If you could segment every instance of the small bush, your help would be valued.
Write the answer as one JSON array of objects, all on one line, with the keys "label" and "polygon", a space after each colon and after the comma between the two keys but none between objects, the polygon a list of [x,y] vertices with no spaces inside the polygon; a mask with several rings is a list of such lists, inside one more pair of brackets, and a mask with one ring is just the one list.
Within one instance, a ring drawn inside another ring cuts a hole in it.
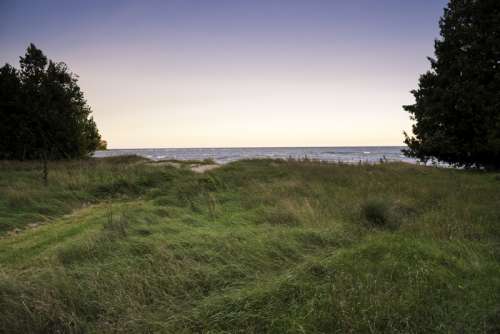
[{"label": "small bush", "polygon": [[361,212],[362,216],[367,224],[371,227],[394,229],[398,228],[403,221],[417,214],[417,210],[413,207],[399,201],[393,201],[377,198],[375,199],[369,199],[361,205]]},{"label": "small bush", "polygon": [[369,224],[373,227],[381,227],[388,226],[391,220],[390,205],[386,201],[379,199],[371,199],[362,204],[361,211],[363,216]]}]

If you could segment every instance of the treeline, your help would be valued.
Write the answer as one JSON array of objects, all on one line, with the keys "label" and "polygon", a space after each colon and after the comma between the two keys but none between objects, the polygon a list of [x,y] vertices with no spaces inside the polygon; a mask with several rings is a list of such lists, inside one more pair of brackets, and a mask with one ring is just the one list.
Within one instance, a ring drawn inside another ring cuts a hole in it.
[{"label": "treeline", "polygon": [[70,72],[66,64],[61,62],[57,63],[47,59],[43,52],[31,43],[24,57],[20,57],[20,70],[8,64],[0,68],[0,159],[23,160],[41,159],[42,160],[84,158],[100,147],[101,139],[95,123],[91,116],[91,111],[77,82],[77,76]]}]

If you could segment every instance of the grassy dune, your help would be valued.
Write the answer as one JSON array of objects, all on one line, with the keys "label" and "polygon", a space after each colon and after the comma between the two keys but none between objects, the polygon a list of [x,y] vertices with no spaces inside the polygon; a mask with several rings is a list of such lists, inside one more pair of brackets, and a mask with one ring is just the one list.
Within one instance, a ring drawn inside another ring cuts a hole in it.
[{"label": "grassy dune", "polygon": [[136,157],[50,164],[49,186],[43,187],[37,164],[6,162],[0,164],[0,331],[7,333],[348,333],[500,333],[500,176],[492,173],[429,168],[398,163],[354,166],[308,162],[260,160],[236,162],[203,174],[196,174],[185,168],[150,164]]}]

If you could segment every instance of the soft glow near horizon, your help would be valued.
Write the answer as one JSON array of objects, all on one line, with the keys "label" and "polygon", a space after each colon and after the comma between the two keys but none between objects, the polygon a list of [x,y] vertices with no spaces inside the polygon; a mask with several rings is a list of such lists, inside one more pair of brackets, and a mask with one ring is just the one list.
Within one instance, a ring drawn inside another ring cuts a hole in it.
[{"label": "soft glow near horizon", "polygon": [[419,74],[429,68],[425,57],[432,54],[433,41],[438,35],[437,23],[446,2],[430,0],[402,3],[396,0],[351,2],[318,0],[258,1],[222,1],[169,0],[144,2],[138,1],[103,2],[41,1],[24,2],[4,1],[0,4],[0,61],[18,66],[18,56],[23,55],[28,43],[33,42],[55,61],[65,61],[80,78],[80,82],[101,133],[111,148],[178,147],[311,146],[402,145],[402,130],[409,131],[411,122],[400,106],[413,102],[409,90],[415,88]]}]

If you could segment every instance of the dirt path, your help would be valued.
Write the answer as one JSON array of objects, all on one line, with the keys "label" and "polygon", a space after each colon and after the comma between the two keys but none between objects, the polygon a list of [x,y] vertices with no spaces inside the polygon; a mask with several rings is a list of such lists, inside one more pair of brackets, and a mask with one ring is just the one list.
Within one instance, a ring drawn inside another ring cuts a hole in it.
[{"label": "dirt path", "polygon": [[177,168],[181,168],[188,165],[190,170],[196,173],[202,173],[221,167],[221,165],[217,164],[184,164],[180,162],[164,161],[159,161],[157,162],[151,162],[147,163],[148,165],[155,166],[171,166]]},{"label": "dirt path", "polygon": [[191,165],[190,168],[193,172],[200,173],[204,173],[204,172],[208,171],[221,167],[221,165],[217,164],[208,164],[206,165]]}]

